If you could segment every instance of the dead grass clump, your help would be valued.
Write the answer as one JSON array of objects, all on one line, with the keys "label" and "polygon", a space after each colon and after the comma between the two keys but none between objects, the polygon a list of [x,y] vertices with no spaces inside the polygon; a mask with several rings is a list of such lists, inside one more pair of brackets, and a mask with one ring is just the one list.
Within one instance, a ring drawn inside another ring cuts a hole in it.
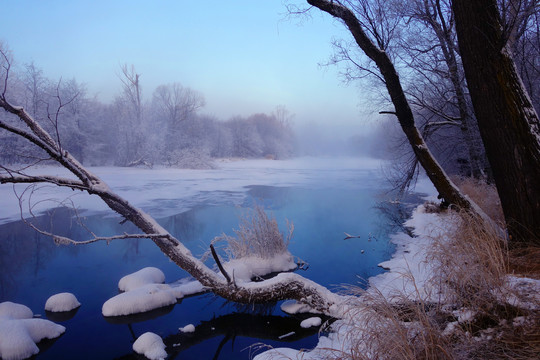
[{"label": "dead grass clump", "polygon": [[240,220],[239,229],[234,230],[236,237],[229,236],[224,234],[214,239],[212,243],[223,241],[227,242],[226,251],[230,258],[238,259],[240,258],[254,256],[262,258],[270,258],[277,254],[281,254],[287,251],[288,246],[293,233],[294,227],[292,223],[287,222],[287,232],[286,236],[280,232],[276,219],[268,216],[262,207],[256,205],[254,209]]},{"label": "dead grass clump", "polygon": [[463,192],[473,200],[487,215],[499,225],[505,224],[505,221],[499,196],[496,188],[493,184],[489,184],[484,181],[472,178],[454,178],[452,179],[460,189]]},{"label": "dead grass clump", "polygon": [[392,359],[406,359],[445,360],[454,359],[449,341],[442,333],[444,326],[438,308],[421,301],[412,301],[404,297],[386,298],[373,288],[370,292],[356,291],[361,293],[361,301],[351,310],[350,323],[345,324],[352,348],[347,354],[339,354],[335,359],[373,360]]},{"label": "dead grass clump", "polygon": [[470,214],[463,212],[456,215],[454,220],[456,224],[453,231],[444,238],[434,239],[433,246],[429,259],[434,265],[434,272],[431,281],[435,284],[442,284],[442,290],[449,300],[463,307],[490,314],[494,305],[500,302],[505,295],[509,295],[506,278],[509,269],[508,258],[508,252],[505,240],[499,236],[499,230],[493,226]]},{"label": "dead grass clump", "polygon": [[540,279],[540,246],[534,246],[533,245],[526,247],[518,247],[510,250],[509,262],[510,270],[514,273],[533,278]]}]

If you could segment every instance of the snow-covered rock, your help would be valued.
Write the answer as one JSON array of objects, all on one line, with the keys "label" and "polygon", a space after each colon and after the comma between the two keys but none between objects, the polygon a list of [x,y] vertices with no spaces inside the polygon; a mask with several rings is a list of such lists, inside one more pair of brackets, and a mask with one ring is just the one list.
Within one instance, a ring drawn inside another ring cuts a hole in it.
[{"label": "snow-covered rock", "polygon": [[0,321],[3,319],[28,319],[33,317],[33,313],[30,308],[24,305],[7,301],[0,303]]},{"label": "snow-covered rock", "polygon": [[64,293],[60,293],[53,295],[46,300],[45,309],[46,311],[55,312],[65,312],[73,310],[77,308],[81,305],[77,299],[74,294],[65,292]]},{"label": "snow-covered rock", "polygon": [[166,347],[161,337],[154,333],[150,332],[147,332],[138,337],[138,338],[133,345],[133,349],[136,353],[141,354],[151,360],[159,360],[164,359],[168,356],[165,350]]},{"label": "snow-covered rock", "polygon": [[323,320],[319,317],[310,317],[310,318],[303,320],[300,324],[301,327],[304,328],[316,327],[321,325],[322,321]]},{"label": "snow-covered rock", "polygon": [[195,326],[193,324],[189,324],[181,328],[179,328],[179,332],[180,331],[184,333],[191,333],[195,331]]},{"label": "snow-covered rock", "polygon": [[147,284],[159,284],[164,283],[165,279],[164,273],[159,269],[155,267],[146,267],[131,274],[125,276],[121,278],[118,284],[119,291],[129,291]]},{"label": "snow-covered rock", "polygon": [[33,318],[33,313],[29,308],[23,305],[10,302],[4,302],[0,304],[0,357],[4,360],[16,360],[28,358],[38,353],[39,349],[36,344],[45,338],[50,339],[56,338],[65,332],[65,328],[48,320]]},{"label": "snow-covered rock", "polygon": [[148,284],[117,295],[106,301],[102,307],[102,314],[105,316],[117,316],[128,315],[145,312],[177,303],[177,299],[184,297],[181,291],[166,284]]}]

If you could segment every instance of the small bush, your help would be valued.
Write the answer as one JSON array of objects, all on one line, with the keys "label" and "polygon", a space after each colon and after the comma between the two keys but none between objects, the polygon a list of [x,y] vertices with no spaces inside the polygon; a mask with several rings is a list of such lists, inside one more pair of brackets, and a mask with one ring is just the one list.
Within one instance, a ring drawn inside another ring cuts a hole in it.
[{"label": "small bush", "polygon": [[242,218],[238,229],[234,230],[236,237],[229,236],[224,234],[214,239],[212,243],[223,241],[227,242],[226,251],[230,258],[236,259],[253,256],[263,258],[270,258],[277,254],[281,254],[287,251],[288,245],[293,234],[294,224],[287,222],[288,233],[285,237],[280,231],[277,222],[274,217],[269,217],[261,206],[256,205],[252,212],[246,215]]}]

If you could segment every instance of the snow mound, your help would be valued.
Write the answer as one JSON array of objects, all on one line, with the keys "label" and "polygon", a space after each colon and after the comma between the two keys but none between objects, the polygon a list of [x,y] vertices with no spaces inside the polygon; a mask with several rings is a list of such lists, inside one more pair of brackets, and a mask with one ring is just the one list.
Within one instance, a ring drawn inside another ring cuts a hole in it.
[{"label": "snow mound", "polygon": [[137,338],[133,345],[133,349],[136,353],[141,354],[152,360],[159,360],[164,359],[168,356],[165,350],[165,345],[161,337],[154,333],[150,332],[146,332]]},{"label": "snow mound", "polygon": [[180,331],[184,333],[190,333],[195,332],[195,326],[193,324],[189,324],[181,328],[179,328],[179,332]]},{"label": "snow mound", "polygon": [[48,298],[45,305],[45,310],[52,312],[65,312],[73,310],[77,308],[81,305],[77,299],[74,294],[65,292],[63,293],[55,294]]},{"label": "snow mound", "polygon": [[164,283],[165,279],[164,273],[159,269],[155,267],[147,267],[131,274],[125,276],[121,278],[118,284],[119,291],[129,291],[147,284],[157,284]]},{"label": "snow mound", "polygon": [[115,296],[105,302],[102,308],[102,314],[105,316],[117,316],[128,315],[145,312],[166,306],[175,304],[179,298],[183,297],[181,291],[166,284],[147,284],[130,291],[125,292]]},{"label": "snow mound", "polygon": [[271,258],[249,257],[244,257],[237,259],[230,260],[223,265],[225,269],[230,276],[234,275],[235,281],[249,282],[252,278],[261,277],[276,272],[282,272],[294,270],[297,266],[292,255],[288,252],[275,255]]},{"label": "snow mound", "polygon": [[295,314],[304,313],[319,313],[308,305],[298,302],[294,300],[287,300],[282,303],[280,308],[284,312],[291,315]]},{"label": "snow mound", "polygon": [[24,305],[7,301],[0,303],[0,321],[3,319],[29,319],[33,317],[33,313],[30,308]]},{"label": "snow mound", "polygon": [[0,357],[4,360],[16,360],[28,358],[38,353],[39,349],[36,344],[43,339],[52,339],[57,337],[65,332],[65,328],[48,320],[32,318],[33,314],[29,308],[23,305],[10,302],[4,302],[0,304]]},{"label": "snow mound", "polygon": [[321,325],[322,321],[323,320],[319,317],[310,317],[310,318],[303,320],[300,324],[301,327],[304,328],[316,327]]},{"label": "snow mound", "polygon": [[205,288],[199,281],[190,279],[188,278],[184,278],[169,285],[179,290],[185,296],[201,293],[205,291]]}]

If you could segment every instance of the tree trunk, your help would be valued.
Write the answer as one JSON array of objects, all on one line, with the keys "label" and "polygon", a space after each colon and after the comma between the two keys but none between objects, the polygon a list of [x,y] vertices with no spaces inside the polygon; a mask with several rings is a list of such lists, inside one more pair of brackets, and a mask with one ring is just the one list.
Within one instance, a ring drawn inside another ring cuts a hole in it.
[{"label": "tree trunk", "polygon": [[375,45],[369,38],[363,28],[361,23],[350,9],[336,2],[325,0],[306,0],[309,4],[343,21],[353,36],[357,44],[363,51],[377,66],[385,82],[388,93],[395,108],[395,113],[402,128],[419,162],[443,199],[452,204],[462,209],[469,210],[481,214],[481,210],[471,201],[461,193],[448,177],[429,150],[421,134],[415,124],[413,114],[405,95],[397,72],[387,53]]},{"label": "tree trunk", "polygon": [[531,241],[539,242],[540,226],[540,125],[538,116],[518,74],[502,29],[501,20],[495,0],[453,0],[452,7],[455,15],[458,40],[464,68],[481,134],[492,169],[494,178],[501,201],[509,233],[515,241],[521,243]]}]

